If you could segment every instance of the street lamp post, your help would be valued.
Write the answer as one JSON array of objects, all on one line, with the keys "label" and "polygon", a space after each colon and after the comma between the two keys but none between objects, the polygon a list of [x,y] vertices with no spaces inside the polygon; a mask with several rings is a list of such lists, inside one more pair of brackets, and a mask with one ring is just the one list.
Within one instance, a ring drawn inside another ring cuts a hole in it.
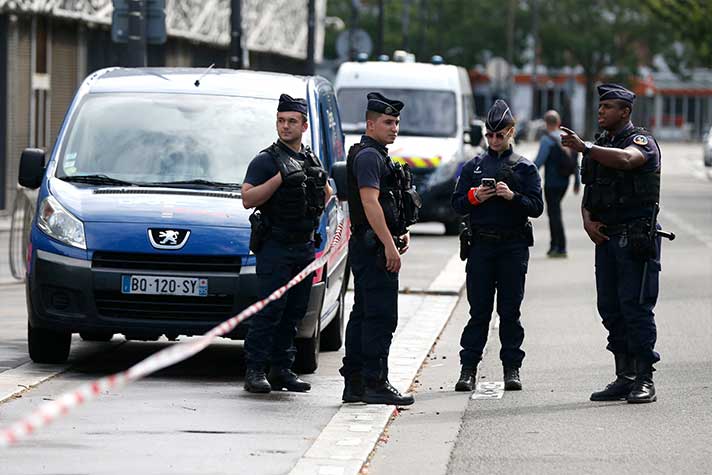
[{"label": "street lamp post", "polygon": [[146,52],[145,29],[144,6],[143,0],[129,0],[128,5],[128,34],[127,57],[129,67],[146,67]]}]

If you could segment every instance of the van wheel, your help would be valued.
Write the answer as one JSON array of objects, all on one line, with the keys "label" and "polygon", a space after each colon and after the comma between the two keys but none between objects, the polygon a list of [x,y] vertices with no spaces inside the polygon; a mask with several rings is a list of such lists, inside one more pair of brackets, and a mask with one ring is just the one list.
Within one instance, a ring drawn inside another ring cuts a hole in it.
[{"label": "van wheel", "polygon": [[445,226],[445,235],[453,236],[454,235],[458,235],[460,231],[460,220],[455,220],[457,221],[454,221],[443,223]]},{"label": "van wheel", "polygon": [[295,338],[295,346],[297,351],[293,368],[294,371],[300,374],[310,374],[315,372],[318,367],[320,344],[320,338],[321,332],[320,323],[320,319],[318,319],[317,328],[314,336],[310,338]]},{"label": "van wheel", "polygon": [[106,342],[110,341],[113,337],[113,333],[106,333],[84,332],[80,332],[80,336],[84,341],[97,342]]},{"label": "van wheel", "polygon": [[61,332],[40,328],[34,327],[28,322],[28,345],[29,355],[33,362],[38,363],[64,363],[67,359],[69,355],[71,343],[71,333],[67,332]]},{"label": "van wheel", "polygon": [[348,259],[345,268],[345,273],[339,296],[339,306],[336,315],[323,331],[321,338],[321,351],[337,351],[342,347],[343,343],[345,324],[345,295],[347,291],[350,274],[350,265]]}]

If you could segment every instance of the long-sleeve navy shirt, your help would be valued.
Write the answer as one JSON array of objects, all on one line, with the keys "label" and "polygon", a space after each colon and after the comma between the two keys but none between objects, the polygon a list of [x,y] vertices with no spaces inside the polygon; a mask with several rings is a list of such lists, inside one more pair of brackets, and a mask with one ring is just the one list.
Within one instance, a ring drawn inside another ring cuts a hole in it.
[{"label": "long-sleeve navy shirt", "polygon": [[[511,147],[500,155],[490,149],[477,156],[465,164],[455,188],[452,198],[452,206],[459,214],[469,214],[470,224],[476,226],[491,226],[505,228],[513,228],[524,225],[529,217],[539,217],[543,211],[543,203],[541,185],[541,179],[536,166],[530,160],[512,153]],[[469,201],[467,194],[471,188],[480,186],[482,178],[496,178],[501,176],[500,168],[509,162],[517,162],[512,168],[513,176],[513,183],[509,185],[514,194],[514,198],[510,201],[496,195],[477,206],[473,206]]]}]

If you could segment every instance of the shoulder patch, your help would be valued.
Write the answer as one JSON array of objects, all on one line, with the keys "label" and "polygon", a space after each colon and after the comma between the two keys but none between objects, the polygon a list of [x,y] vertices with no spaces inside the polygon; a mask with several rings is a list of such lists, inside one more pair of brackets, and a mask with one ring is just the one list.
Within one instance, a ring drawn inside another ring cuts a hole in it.
[{"label": "shoulder patch", "polygon": [[633,142],[637,145],[644,146],[648,144],[648,138],[644,135],[637,135],[633,138]]}]

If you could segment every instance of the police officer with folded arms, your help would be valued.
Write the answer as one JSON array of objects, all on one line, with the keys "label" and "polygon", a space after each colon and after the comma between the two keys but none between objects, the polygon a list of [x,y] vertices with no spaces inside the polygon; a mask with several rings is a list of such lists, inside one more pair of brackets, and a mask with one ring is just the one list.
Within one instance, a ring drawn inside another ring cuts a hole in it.
[{"label": "police officer with folded arms", "polygon": [[[306,100],[282,94],[279,99],[276,124],[278,140],[255,157],[248,167],[242,189],[242,200],[245,208],[257,208],[250,218],[252,229],[250,248],[255,254],[259,298],[263,299],[288,282],[315,258],[315,242],[321,239],[316,232],[325,204],[331,194],[326,172],[318,159],[309,148],[302,145],[302,136],[308,129]],[[309,275],[300,283],[293,287],[281,298],[271,303],[250,319],[245,344],[247,371],[243,388],[252,393],[268,393],[272,390],[307,391],[312,388],[309,383],[301,380],[291,369],[295,354],[294,339],[299,321],[305,316],[309,300],[313,276]]]},{"label": "police officer with folded arms", "polygon": [[344,402],[363,402],[375,404],[410,405],[415,399],[409,395],[403,395],[388,382],[388,356],[398,317],[398,273],[401,267],[401,255],[407,251],[410,238],[406,227],[417,220],[418,196],[412,188],[412,178],[407,167],[403,168],[390,159],[386,146],[394,142],[398,133],[400,112],[404,106],[402,102],[389,99],[378,93],[367,94],[366,133],[349,151],[347,161],[348,197],[352,230],[352,236],[349,242],[349,255],[354,278],[354,303],[346,329],[345,354],[340,372],[346,381],[342,398]]},{"label": "police officer with folded arms", "polygon": [[653,366],[660,358],[655,348],[657,334],[653,311],[657,300],[660,268],[660,237],[658,236],[656,218],[660,192],[661,156],[657,143],[649,132],[633,125],[630,119],[636,94],[617,84],[600,84],[599,90],[598,124],[603,131],[594,143],[585,142],[572,131],[563,127],[562,144],[583,153],[582,180],[585,186],[582,207],[583,227],[595,245],[595,268],[598,311],[608,332],[608,350],[614,354],[616,379],[604,389],[590,394],[591,401],[626,400],[630,403],[647,403],[657,400],[652,376]]},{"label": "police officer with folded arms", "polygon": [[520,321],[520,306],[524,297],[525,279],[533,236],[529,217],[536,218],[544,212],[540,177],[536,166],[529,160],[513,152],[511,144],[515,131],[515,119],[506,101],[497,100],[488,112],[485,125],[489,148],[465,164],[452,197],[452,205],[457,212],[468,216],[469,234],[469,252],[466,248],[462,254],[467,257],[466,272],[467,295],[470,306],[470,318],[462,333],[460,358],[461,372],[455,391],[471,391],[475,389],[477,366],[483,355],[496,294],[497,312],[500,316],[499,335],[502,347],[500,353],[504,376],[505,390],[521,390],[520,370],[525,354],[521,348],[524,338],[524,330]]}]

